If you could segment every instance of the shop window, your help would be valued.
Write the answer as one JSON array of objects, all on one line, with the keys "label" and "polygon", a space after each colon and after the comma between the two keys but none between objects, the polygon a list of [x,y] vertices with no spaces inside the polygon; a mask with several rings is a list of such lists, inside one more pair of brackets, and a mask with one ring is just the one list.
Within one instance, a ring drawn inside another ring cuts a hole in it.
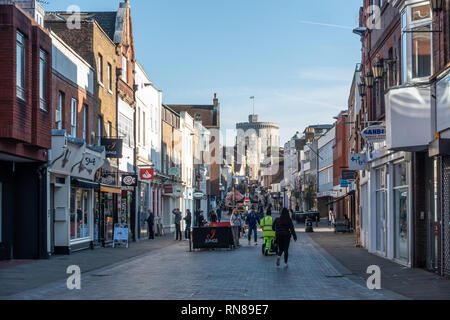
[{"label": "shop window", "polygon": [[408,263],[408,251],[408,188],[407,167],[406,162],[403,161],[398,163],[394,164],[394,252],[395,258]]},{"label": "shop window", "polygon": [[74,188],[71,188],[70,205],[70,240],[75,240],[79,239],[88,238],[90,234],[89,211],[89,192],[86,190]]}]

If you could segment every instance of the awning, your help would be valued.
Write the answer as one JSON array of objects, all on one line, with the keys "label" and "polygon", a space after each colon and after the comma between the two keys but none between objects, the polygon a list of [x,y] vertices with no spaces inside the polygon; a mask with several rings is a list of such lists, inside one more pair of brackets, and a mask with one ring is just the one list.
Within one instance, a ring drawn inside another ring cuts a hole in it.
[{"label": "awning", "polygon": [[328,205],[338,202],[345,199],[346,197],[351,196],[355,194],[355,190],[353,190],[351,191],[345,195],[335,199],[335,200],[332,201],[326,204]]},{"label": "awning", "polygon": [[121,194],[121,188],[108,186],[102,185],[100,185],[100,192],[113,193],[117,194]]},{"label": "awning", "polygon": [[82,188],[87,189],[99,190],[99,183],[94,182],[80,179],[74,178],[72,176],[71,181],[71,186],[74,187]]}]

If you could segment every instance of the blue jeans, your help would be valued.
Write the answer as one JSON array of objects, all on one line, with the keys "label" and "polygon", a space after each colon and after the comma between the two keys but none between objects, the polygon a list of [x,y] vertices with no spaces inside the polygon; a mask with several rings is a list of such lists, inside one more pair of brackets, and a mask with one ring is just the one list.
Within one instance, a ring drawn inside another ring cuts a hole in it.
[{"label": "blue jeans", "polygon": [[252,226],[250,225],[249,224],[248,235],[248,240],[251,241],[251,236],[253,230],[254,236],[254,241],[257,242],[257,225]]}]

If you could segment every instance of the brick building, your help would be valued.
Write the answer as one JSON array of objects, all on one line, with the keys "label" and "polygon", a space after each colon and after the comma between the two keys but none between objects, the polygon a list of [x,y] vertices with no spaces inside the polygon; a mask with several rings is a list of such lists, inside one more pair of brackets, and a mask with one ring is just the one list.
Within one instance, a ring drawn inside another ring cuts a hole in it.
[{"label": "brick building", "polygon": [[[359,136],[353,139],[354,150],[367,154],[368,168],[360,172],[357,183],[359,187],[359,221],[362,243],[369,251],[409,267],[420,267],[445,273],[445,253],[449,250],[443,249],[448,231],[439,225],[446,226],[445,200],[449,186],[445,184],[445,169],[447,156],[450,152],[445,146],[450,124],[447,81],[448,77],[448,1],[442,1],[444,7],[437,11],[431,6],[439,2],[419,0],[407,1],[364,1],[360,13],[360,28],[354,32],[362,36],[362,66],[360,70],[365,91],[361,107],[355,118]],[[371,22],[373,4],[381,14],[378,25]]]},{"label": "brick building", "polygon": [[[117,142],[119,134],[117,128],[117,61],[116,46],[112,39],[115,31],[110,26],[115,24],[116,12],[80,13],[80,29],[67,29],[67,12],[47,12],[45,16],[46,27],[52,31],[79,54],[93,69],[93,122],[90,133],[90,143],[99,145]],[[100,187],[95,194],[95,204],[96,208],[94,222],[98,229],[98,235],[95,239],[95,244],[108,245],[112,243],[113,225],[119,221],[118,203],[121,197],[120,176],[118,170],[119,160],[116,155],[109,154],[104,164],[96,176],[96,181],[100,183]]]},{"label": "brick building", "polygon": [[166,105],[170,108],[177,112],[186,111],[196,121],[201,121],[204,127],[208,129],[211,135],[210,138],[210,179],[208,183],[208,195],[212,196],[211,201],[213,204],[220,195],[220,181],[221,177],[220,170],[221,161],[220,128],[220,104],[216,94],[214,94],[213,105]]},{"label": "brick building", "polygon": [[47,31],[42,28],[30,15],[16,5],[0,3],[0,37],[2,41],[0,52],[0,61],[2,61],[2,71],[0,75],[0,259],[33,259],[47,257],[47,204],[45,200],[47,195],[44,166],[51,146],[51,130],[53,118],[51,87],[52,89],[52,43]]},{"label": "brick building", "polygon": [[180,114],[169,107],[163,104],[161,117],[162,121],[161,134],[162,132],[161,153],[161,170],[164,181],[162,199],[162,215],[159,219],[163,226],[168,231],[174,231],[174,216],[171,212],[177,208],[181,210],[183,193],[181,176],[182,162],[182,134],[180,124]]}]

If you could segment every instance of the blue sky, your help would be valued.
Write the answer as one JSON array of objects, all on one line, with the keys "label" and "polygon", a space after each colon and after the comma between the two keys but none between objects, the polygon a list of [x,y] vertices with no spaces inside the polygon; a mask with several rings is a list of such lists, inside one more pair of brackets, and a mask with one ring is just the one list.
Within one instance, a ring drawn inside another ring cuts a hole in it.
[{"label": "blue sky", "polygon": [[[217,91],[221,107],[222,128],[233,129],[236,122],[246,121],[252,110],[251,96],[255,96],[255,108],[262,121],[272,121],[280,124],[281,144],[285,142],[298,131],[302,131],[308,124],[331,123],[339,111],[346,108],[354,68],[361,58],[360,39],[350,30],[358,25],[358,13],[362,0],[323,0],[319,1],[303,0],[231,0],[223,1],[201,0],[131,0],[136,56],[156,86],[163,91],[163,102],[170,104],[185,103],[212,104],[213,93]],[[109,11],[118,9],[120,0],[47,0],[48,4],[43,6],[48,10],[66,10],[69,5],[78,5],[82,11]],[[333,27],[319,24],[337,25],[342,27]]]}]

